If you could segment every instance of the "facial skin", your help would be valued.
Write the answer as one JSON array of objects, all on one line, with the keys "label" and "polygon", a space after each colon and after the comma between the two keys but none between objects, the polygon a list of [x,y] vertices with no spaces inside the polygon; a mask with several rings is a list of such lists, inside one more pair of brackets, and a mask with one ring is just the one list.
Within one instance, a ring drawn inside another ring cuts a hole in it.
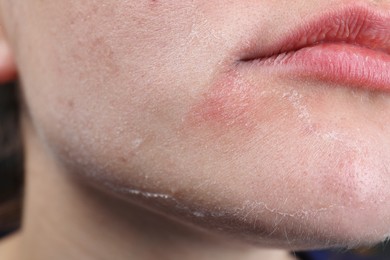
[{"label": "facial skin", "polygon": [[4,26],[17,64],[24,99],[32,127],[52,158],[71,174],[79,177],[99,188],[124,197],[131,203],[135,203],[218,234],[225,234],[256,245],[296,249],[376,243],[390,234],[389,177],[390,104],[388,93],[352,89],[319,80],[299,80],[282,77],[269,71],[254,71],[247,68],[237,51],[251,34],[262,33],[261,44],[268,45],[301,20],[323,10],[353,3],[386,12],[390,11],[390,1],[223,1],[80,1],[34,1],[2,0],[1,5]]}]

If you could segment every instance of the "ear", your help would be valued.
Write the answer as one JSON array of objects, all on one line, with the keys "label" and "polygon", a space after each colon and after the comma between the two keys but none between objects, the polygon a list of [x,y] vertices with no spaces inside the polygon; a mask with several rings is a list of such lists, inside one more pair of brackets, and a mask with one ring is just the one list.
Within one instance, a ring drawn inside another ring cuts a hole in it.
[{"label": "ear", "polygon": [[3,31],[0,24],[0,84],[2,84],[15,80],[17,75],[15,62],[12,53],[10,46],[6,39],[5,35]]}]

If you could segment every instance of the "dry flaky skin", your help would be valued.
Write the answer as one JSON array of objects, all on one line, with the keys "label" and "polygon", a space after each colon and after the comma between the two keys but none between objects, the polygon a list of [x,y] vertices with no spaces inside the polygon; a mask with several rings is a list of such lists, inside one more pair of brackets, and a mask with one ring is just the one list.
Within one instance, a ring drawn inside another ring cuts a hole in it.
[{"label": "dry flaky skin", "polygon": [[[54,158],[70,172],[81,175],[91,182],[167,215],[257,244],[290,248],[303,248],[371,243],[384,239],[390,231],[389,184],[389,98],[387,93],[373,93],[353,90],[319,81],[304,81],[278,75],[271,70],[252,71],[249,65],[238,64],[233,52],[245,36],[263,26],[264,43],[271,42],[298,16],[308,16],[314,11],[340,3],[333,1],[300,1],[284,12],[285,1],[238,1],[234,3],[223,1],[107,1],[36,1],[2,0],[5,17],[18,14],[18,23],[8,22],[7,27],[12,40],[23,86],[23,94],[34,126],[40,138]],[[367,0],[368,5],[388,10],[388,0],[381,5]],[[347,4],[357,1],[343,1]]]}]

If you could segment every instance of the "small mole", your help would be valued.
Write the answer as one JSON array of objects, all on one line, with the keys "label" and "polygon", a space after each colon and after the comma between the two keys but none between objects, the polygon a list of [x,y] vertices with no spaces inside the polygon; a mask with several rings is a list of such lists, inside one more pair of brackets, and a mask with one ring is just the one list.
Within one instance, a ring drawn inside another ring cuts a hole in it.
[{"label": "small mole", "polygon": [[68,107],[72,109],[73,107],[74,109],[74,102],[71,100],[70,99],[67,103]]},{"label": "small mole", "polygon": [[119,159],[121,162],[126,163],[129,161],[124,157],[121,156]]}]

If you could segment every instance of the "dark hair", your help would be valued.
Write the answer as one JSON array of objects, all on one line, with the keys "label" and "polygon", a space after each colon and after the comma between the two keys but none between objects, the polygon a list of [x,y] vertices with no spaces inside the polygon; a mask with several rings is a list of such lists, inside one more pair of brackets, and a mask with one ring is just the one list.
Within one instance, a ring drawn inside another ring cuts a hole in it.
[{"label": "dark hair", "polygon": [[19,123],[19,105],[16,87],[16,83],[10,83],[5,85],[0,86],[0,236],[17,228],[20,224],[22,199],[23,157]]}]

